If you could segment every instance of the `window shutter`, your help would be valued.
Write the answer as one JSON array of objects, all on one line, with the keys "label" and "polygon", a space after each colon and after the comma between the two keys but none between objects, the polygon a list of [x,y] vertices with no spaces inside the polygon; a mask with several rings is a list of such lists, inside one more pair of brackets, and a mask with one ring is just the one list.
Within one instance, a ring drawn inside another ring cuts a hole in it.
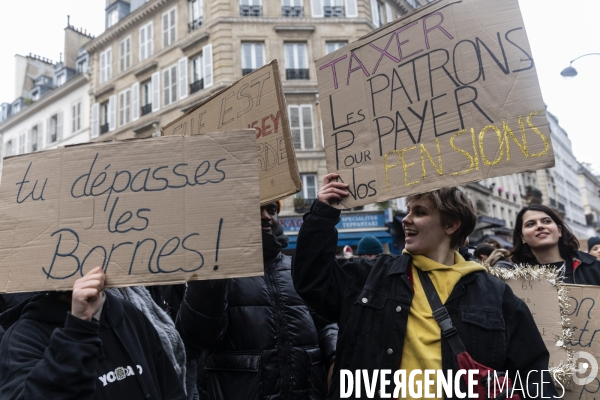
[{"label": "window shutter", "polygon": [[105,77],[106,71],[106,53],[102,52],[101,54],[100,52],[100,66],[99,83],[103,83],[106,79]]},{"label": "window shutter", "polygon": [[355,0],[345,0],[346,8],[346,17],[358,17],[357,5],[357,1]]},{"label": "window shutter", "polygon": [[372,20],[376,27],[377,26],[378,28],[379,24],[379,19],[380,21],[378,9],[377,0],[370,0],[372,16]]},{"label": "window shutter", "polygon": [[209,45],[204,46],[202,52],[203,56],[202,58],[204,65],[203,64],[204,80],[204,88],[207,88],[213,85],[213,63],[212,44],[207,44]]},{"label": "window shutter", "polygon": [[152,81],[152,112],[154,112],[160,109],[160,72],[156,72],[152,74],[151,83]]},{"label": "window shutter", "polygon": [[112,48],[109,48],[107,53],[106,62],[106,78],[107,80],[111,79],[112,75]]},{"label": "window shutter", "polygon": [[386,22],[388,23],[393,21],[392,14],[392,10],[391,6],[387,3],[385,4],[386,16]]},{"label": "window shutter", "polygon": [[141,61],[145,59],[146,57],[146,43],[145,45],[146,40],[145,39],[146,29],[147,28],[143,27],[139,29],[139,60]]},{"label": "window shutter", "polygon": [[109,131],[114,131],[116,128],[116,95],[113,95],[109,97],[109,102],[108,106],[109,112],[108,119],[109,127]]},{"label": "window shutter", "polygon": [[137,82],[133,84],[131,89],[132,93],[132,120],[134,121],[138,119],[140,115],[140,106],[139,101],[140,87],[139,82]]},{"label": "window shutter", "polygon": [[178,65],[179,69],[178,73],[179,75],[179,98],[182,99],[188,96],[188,58],[184,57],[178,61]]},{"label": "window shutter", "polygon": [[322,0],[311,0],[311,4],[312,14],[313,17],[323,17],[323,7]]},{"label": "window shutter", "polygon": [[165,47],[169,45],[169,18],[168,13],[164,13],[162,17],[162,21],[163,39],[163,47]]},{"label": "window shutter", "polygon": [[44,148],[44,142],[43,127],[43,123],[39,123],[41,124],[38,124],[38,151]]},{"label": "window shutter", "polygon": [[153,53],[153,26],[154,25],[150,24],[147,27],[146,35],[147,47],[146,52],[147,50],[147,57],[151,56]]},{"label": "window shutter", "polygon": [[46,128],[47,134],[47,142],[48,144],[52,143],[51,132],[51,118],[48,118],[47,121],[47,130]]},{"label": "window shutter", "polygon": [[64,113],[62,111],[57,114],[57,141],[61,141],[63,137],[62,131],[63,129],[63,115]]},{"label": "window shutter", "polygon": [[97,138],[99,135],[99,103],[95,103],[92,105],[92,109],[91,114],[92,112],[91,122],[92,126],[91,127],[91,138]]}]

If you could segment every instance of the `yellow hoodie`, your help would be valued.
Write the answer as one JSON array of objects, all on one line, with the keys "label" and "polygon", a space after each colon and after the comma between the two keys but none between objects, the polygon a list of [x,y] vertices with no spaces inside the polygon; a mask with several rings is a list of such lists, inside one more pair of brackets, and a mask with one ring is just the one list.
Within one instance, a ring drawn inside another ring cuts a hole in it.
[{"label": "yellow hoodie", "polygon": [[[445,303],[457,282],[464,276],[477,271],[487,271],[482,265],[472,261],[466,261],[459,253],[455,252],[454,265],[448,266],[441,264],[421,255],[412,255],[412,272],[414,293],[407,324],[400,369],[405,369],[407,378],[412,370],[419,369],[423,371],[427,369],[442,370],[441,342],[441,330],[432,315],[432,311],[421,284],[416,268],[428,273],[442,302]],[[437,394],[437,386],[434,381],[434,385],[430,387],[429,392],[435,395]],[[417,375],[415,380],[423,381],[423,375]],[[425,385],[421,396],[425,397]],[[411,254],[405,250],[405,254]]]}]

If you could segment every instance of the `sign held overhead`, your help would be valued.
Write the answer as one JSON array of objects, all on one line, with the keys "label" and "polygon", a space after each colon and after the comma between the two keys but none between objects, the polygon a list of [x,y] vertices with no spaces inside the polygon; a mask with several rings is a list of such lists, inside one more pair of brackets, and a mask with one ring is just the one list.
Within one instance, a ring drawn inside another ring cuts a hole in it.
[{"label": "sign held overhead", "polygon": [[348,208],[498,176],[554,166],[554,158],[545,111],[534,64],[517,0],[488,1],[484,0],[443,0],[431,4],[366,36],[316,61],[328,171],[339,173],[342,181],[348,183],[350,194],[340,206]]},{"label": "sign held overhead", "polygon": [[219,132],[250,128],[256,130],[256,148],[258,155],[261,203],[265,204],[301,191],[301,181],[299,176],[291,134],[285,99],[283,93],[277,59],[245,76],[230,86],[214,95],[185,114],[162,128],[163,135],[192,135],[209,132]]},{"label": "sign held overhead", "polygon": [[19,292],[49,290],[71,290],[74,281],[96,266],[102,266],[107,274],[107,287],[179,283],[192,279],[208,279],[262,275],[262,241],[259,216],[258,169],[254,147],[255,133],[252,129],[183,137],[176,136],[78,145],[4,159],[0,194],[0,292]]}]

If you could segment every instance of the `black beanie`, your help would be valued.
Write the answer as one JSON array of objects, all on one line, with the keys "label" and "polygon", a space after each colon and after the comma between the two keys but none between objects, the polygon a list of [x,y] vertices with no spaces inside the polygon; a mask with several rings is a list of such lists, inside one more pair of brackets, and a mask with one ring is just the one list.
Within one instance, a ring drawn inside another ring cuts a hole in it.
[{"label": "black beanie", "polygon": [[589,251],[596,245],[600,244],[600,237],[591,237],[588,241],[588,251]]},{"label": "black beanie", "polygon": [[383,248],[381,244],[378,239],[373,236],[369,235],[364,237],[359,241],[357,251],[357,255],[377,255],[383,253]]}]

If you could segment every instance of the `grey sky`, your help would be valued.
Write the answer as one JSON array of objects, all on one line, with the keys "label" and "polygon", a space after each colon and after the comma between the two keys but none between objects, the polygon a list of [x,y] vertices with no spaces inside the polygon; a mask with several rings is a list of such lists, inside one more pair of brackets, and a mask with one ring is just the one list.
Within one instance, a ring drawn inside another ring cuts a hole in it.
[{"label": "grey sky", "polygon": [[[555,0],[520,0],[521,9],[536,65],[543,96],[549,110],[558,117],[562,127],[566,129],[573,144],[573,150],[579,161],[592,163],[600,174],[600,56],[591,56],[576,61],[573,65],[579,72],[578,76],[570,80],[563,79],[559,72],[569,65],[569,61],[585,53],[600,52],[600,23],[596,20],[600,12],[600,0],[580,0],[574,3]],[[0,14],[0,35],[4,38],[0,51],[0,102],[12,102],[14,98],[14,55],[33,53],[58,61],[64,40],[63,31],[67,22],[67,15],[71,15],[71,24],[85,29],[97,36],[104,31],[104,12],[105,0],[32,0],[11,2],[6,11]]]}]

